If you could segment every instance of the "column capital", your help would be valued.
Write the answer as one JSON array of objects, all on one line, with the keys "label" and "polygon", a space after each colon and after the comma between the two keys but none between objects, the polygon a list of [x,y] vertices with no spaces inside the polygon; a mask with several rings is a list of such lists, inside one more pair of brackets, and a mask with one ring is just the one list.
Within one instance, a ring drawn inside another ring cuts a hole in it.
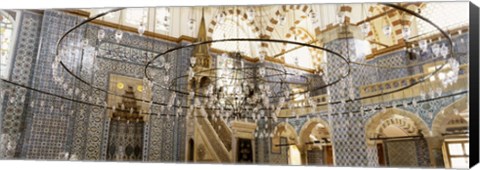
[{"label": "column capital", "polygon": [[437,136],[427,136],[429,137],[425,137],[425,139],[430,147],[433,148],[441,148],[444,140],[443,137]]}]

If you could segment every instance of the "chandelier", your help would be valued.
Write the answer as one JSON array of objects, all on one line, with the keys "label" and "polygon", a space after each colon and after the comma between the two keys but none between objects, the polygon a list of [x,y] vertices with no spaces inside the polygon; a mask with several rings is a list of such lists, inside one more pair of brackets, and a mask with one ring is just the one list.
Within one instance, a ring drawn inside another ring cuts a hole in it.
[{"label": "chandelier", "polygon": [[[77,49],[64,42],[66,38],[82,26],[108,14],[122,10],[124,8],[118,8],[101,13],[85,20],[76,25],[62,35],[57,44],[55,60],[52,64],[52,74],[55,83],[61,85],[65,91],[65,94],[54,94],[8,80],[1,80],[12,85],[71,101],[125,113],[153,116],[184,116],[188,118],[202,116],[218,118],[226,120],[243,119],[247,121],[268,120],[273,122],[286,121],[291,118],[320,116],[316,113],[310,113],[300,116],[294,113],[287,116],[278,117],[280,111],[291,110],[298,107],[288,103],[300,95],[309,104],[301,107],[316,107],[363,100],[395,93],[429,80],[433,77],[437,77],[441,80],[444,87],[450,86],[457,81],[460,70],[459,64],[452,51],[453,42],[448,34],[428,19],[415,12],[395,4],[382,4],[423,20],[439,30],[448,43],[444,45],[435,44],[430,46],[426,41],[419,41],[418,46],[423,51],[431,50],[436,57],[431,60],[402,66],[387,66],[370,64],[353,60],[333,50],[311,44],[278,39],[246,38],[235,38],[211,40],[207,40],[205,35],[199,35],[196,42],[168,49],[150,58],[144,66],[143,84],[145,88],[160,88],[169,92],[166,100],[156,100],[127,96],[122,96],[102,87],[93,84],[79,75],[75,74],[73,66],[68,64],[68,55],[62,51],[69,48]],[[262,53],[258,54],[256,62],[247,61],[243,51],[233,51],[221,53],[220,57],[226,59],[224,63],[216,64],[212,63],[208,48],[209,44],[223,42],[255,42],[291,44],[323,51],[340,60],[343,65],[333,70],[325,70],[326,62],[311,75],[303,75],[287,69],[283,66],[275,65],[268,62],[266,54]],[[442,57],[446,61],[429,74],[410,84],[394,90],[367,96],[356,97],[351,90],[347,91],[346,98],[319,103],[312,98],[319,90],[334,86],[351,75],[351,66],[361,66],[392,70],[409,68],[437,60]],[[78,90],[63,79],[59,70],[62,70],[92,90],[111,95],[130,99],[138,102],[147,103],[152,107],[158,106],[168,110],[176,109],[176,113],[155,113],[150,110],[133,110],[113,105],[108,105],[106,101],[86,96],[83,100],[67,97],[67,95],[79,95]],[[167,54],[187,48],[194,48],[194,55],[190,57],[189,66],[186,73],[181,73],[176,76],[168,76],[174,66],[168,62],[169,58]],[[390,107],[397,107],[397,103],[388,106],[365,108],[336,113],[329,112],[328,114],[350,114],[383,109]],[[106,31],[100,30],[97,37],[100,42],[107,36],[112,36],[118,42],[124,39],[122,30],[116,30],[113,35],[107,35]],[[359,26],[364,34],[370,32],[370,25],[366,23]],[[249,8],[247,17],[249,21],[256,16],[254,8]],[[309,15],[310,21],[318,22],[318,14],[312,11]],[[435,93],[441,93],[441,89],[422,92],[422,96],[428,94],[433,97]],[[391,34],[392,28],[388,25],[381,30],[387,35]],[[405,39],[410,36],[410,30],[405,27],[403,35]],[[205,31],[205,22],[201,19],[199,32]],[[215,18],[222,21],[226,15],[220,12]],[[192,28],[196,21],[190,19],[188,28]],[[318,86],[314,83],[320,78],[324,83]],[[142,26],[138,31],[141,36],[146,29]],[[416,98],[409,103],[403,103],[403,105],[416,104]],[[285,22],[285,16],[279,15],[280,22]],[[344,20],[344,14],[338,13],[340,21]],[[189,110],[188,115],[182,115],[183,109]],[[200,115],[193,114],[192,110],[200,110]],[[445,67],[451,68],[447,73],[441,71]],[[82,41],[83,46],[88,46],[89,41]],[[179,98],[187,98],[187,101],[179,102]],[[6,92],[2,91],[2,95]]]},{"label": "chandelier", "polygon": [[[277,114],[282,110],[291,109],[295,106],[285,104],[295,96],[302,95],[309,105],[303,107],[311,107],[362,100],[389,94],[404,90],[429,79],[439,73],[442,68],[448,65],[453,69],[447,73],[442,73],[438,75],[445,86],[450,85],[458,80],[459,65],[451,51],[452,41],[448,35],[431,21],[412,11],[393,4],[382,4],[384,5],[399,10],[416,17],[436,27],[448,41],[449,45],[444,45],[440,47],[436,44],[430,47],[434,54],[442,57],[448,61],[436,68],[433,72],[414,83],[396,90],[368,96],[356,97],[350,94],[348,98],[337,101],[329,101],[320,105],[312,99],[311,92],[333,86],[350,75],[350,65],[358,65],[386,69],[404,69],[426,63],[432,60],[403,66],[389,66],[375,65],[354,61],[332,50],[310,44],[284,40],[274,39],[244,38],[236,38],[213,40],[208,40],[200,34],[195,43],[172,48],[160,53],[147,62],[145,66],[144,84],[148,87],[160,87],[172,93],[165,102],[149,101],[133,98],[136,100],[166,107],[166,109],[176,108],[185,109],[199,108],[214,111],[218,117],[255,119],[261,116],[277,120]],[[240,50],[221,54],[222,58],[227,58],[231,60],[222,67],[205,67],[199,70],[194,68],[205,63],[193,55],[190,60],[190,67],[185,75],[174,77],[165,76],[161,79],[156,76],[164,76],[171,70],[172,64],[165,62],[168,54],[186,48],[203,48],[206,57],[210,57],[206,44],[219,43],[224,42],[251,42],[288,43],[324,51],[344,61],[344,66],[332,71],[328,76],[338,78],[333,81],[326,81],[323,69],[317,69],[317,77],[310,77],[288,72],[284,67],[276,68],[266,64],[264,53],[258,56],[259,63],[247,64]],[[68,34],[81,26],[107,14],[122,10],[124,8],[118,8],[97,15],[82,22],[65,33],[57,43],[57,57],[52,67],[57,68],[58,64],[75,78],[95,89],[113,95],[117,95],[109,91],[92,85],[73,73],[70,68],[63,63],[60,53],[60,44]],[[191,87],[179,90],[179,86],[186,85],[193,79],[198,80],[202,78],[207,78],[208,82],[206,86]],[[322,78],[325,82],[323,86],[312,87],[313,78]],[[188,96],[189,102],[184,102],[182,106],[176,99],[181,96]],[[425,41],[419,41],[419,47],[423,50],[427,50],[428,46]],[[304,83],[286,81],[287,77],[295,77]],[[117,31],[114,36],[117,41],[122,40],[121,32]],[[302,86],[301,91],[295,91],[291,88],[293,84]],[[370,27],[364,23],[361,27],[362,32],[367,32]],[[161,67],[162,71],[150,71],[151,66]],[[249,18],[255,15],[253,8],[249,8]],[[258,114],[266,110],[272,111],[270,115]],[[99,32],[98,39],[105,37],[105,32]],[[215,17],[223,20],[225,14],[221,13]],[[309,16],[315,20],[316,14],[312,11]],[[205,27],[202,20],[199,32]],[[280,81],[272,81],[268,78],[274,78]],[[388,34],[389,27],[383,30]],[[180,79],[184,79],[183,83],[178,83]],[[162,114],[160,113],[148,113],[143,114]],[[339,14],[340,18],[346,16]],[[190,24],[197,23],[192,20]],[[105,107],[112,109],[110,105]],[[405,33],[406,38],[409,33]]]}]

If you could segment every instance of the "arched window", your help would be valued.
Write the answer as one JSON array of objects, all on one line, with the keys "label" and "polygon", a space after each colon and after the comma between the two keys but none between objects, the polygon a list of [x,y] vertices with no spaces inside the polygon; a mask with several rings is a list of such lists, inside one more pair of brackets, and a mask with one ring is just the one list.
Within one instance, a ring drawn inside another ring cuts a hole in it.
[{"label": "arched window", "polygon": [[10,71],[11,59],[12,52],[13,46],[14,19],[10,15],[3,11],[0,11],[0,77],[4,79],[7,79]]}]

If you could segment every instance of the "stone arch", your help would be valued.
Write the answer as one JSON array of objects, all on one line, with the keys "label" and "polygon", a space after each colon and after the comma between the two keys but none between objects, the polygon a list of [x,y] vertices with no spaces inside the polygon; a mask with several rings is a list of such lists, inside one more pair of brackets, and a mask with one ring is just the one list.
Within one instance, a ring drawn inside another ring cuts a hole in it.
[{"label": "stone arch", "polygon": [[377,127],[383,123],[381,120],[390,118],[395,115],[398,115],[406,117],[412,120],[417,129],[421,130],[424,136],[428,136],[429,134],[429,129],[426,122],[416,114],[413,113],[408,111],[396,108],[391,108],[386,110],[386,112],[379,111],[369,118],[365,123],[365,136],[367,144],[368,145],[374,145],[373,141],[369,140],[369,138],[374,137],[377,131]]},{"label": "stone arch", "polygon": [[[274,12],[274,16],[270,19],[265,28],[265,34],[261,36],[266,39],[270,39],[276,27],[279,23],[278,19],[280,15],[286,16],[289,12],[296,11],[301,11],[300,15],[294,19],[294,23],[293,21],[294,26],[293,26],[288,29],[293,29],[300,23],[302,19],[304,19],[308,18],[308,16],[309,12],[313,10],[310,6],[311,5],[303,4],[299,4],[297,5],[282,5],[278,10]],[[342,12],[345,13],[345,22],[350,22],[350,16],[352,11],[352,7],[350,5],[346,4],[342,4],[342,5],[338,7],[338,12]],[[316,25],[313,29],[316,35],[320,34],[321,30],[320,25]],[[320,11],[316,11],[314,12],[318,12]]]},{"label": "stone arch", "polygon": [[279,9],[274,12],[275,14],[275,16],[270,19],[267,26],[265,27],[266,31],[270,36],[273,32],[275,27],[279,24],[278,17],[279,16],[283,15],[285,16],[290,12],[295,11],[299,11],[303,12],[301,15],[296,18],[295,19],[294,23],[295,25],[300,23],[300,19],[304,19],[307,18],[308,12],[310,12],[311,8],[308,5],[304,4],[299,4],[295,5],[291,4],[293,5],[282,5]]},{"label": "stone arch", "polygon": [[[243,22],[247,22],[247,24],[250,28],[252,32],[257,37],[261,36],[259,34],[260,28],[257,27],[255,23],[255,20],[251,21],[248,21],[246,12],[247,8],[237,8],[236,10],[232,8],[228,8],[230,9],[225,9],[219,12],[219,14],[222,13],[227,17],[229,16],[240,17],[240,20]],[[208,24],[207,35],[208,40],[212,40],[212,35],[215,29],[215,28],[218,24],[214,17],[213,16],[210,22],[209,23],[211,24]]]},{"label": "stone arch", "polygon": [[[255,25],[256,20],[249,20],[247,16],[247,12],[248,8],[242,7],[237,8],[228,8],[220,10],[217,15],[221,14],[225,14],[224,22],[223,24],[219,24],[215,16],[214,16],[208,26],[207,33],[207,39],[212,40],[228,38],[258,38],[260,29]],[[220,53],[239,50],[243,52],[247,56],[253,58],[259,54],[259,48],[260,42],[249,42],[229,41],[231,42],[214,43],[208,45],[217,52]]]},{"label": "stone arch", "polygon": [[468,96],[465,96],[460,99],[457,100],[449,105],[445,107],[437,113],[434,119],[433,120],[431,130],[432,128],[432,136],[441,136],[441,133],[445,131],[445,123],[447,123],[450,118],[450,117],[455,116],[454,111],[454,109],[458,109],[456,110],[460,112],[467,110],[468,110]]},{"label": "stone arch", "polygon": [[210,78],[209,78],[205,76],[203,77],[201,77],[198,83],[198,87],[197,88],[201,90],[205,90],[211,83],[211,82]]},{"label": "stone arch", "polygon": [[[288,39],[292,37],[293,36],[295,36],[300,39],[298,40],[304,43],[311,44],[318,46],[323,46],[323,44],[316,39],[314,35],[312,35],[309,31],[304,28],[297,28],[299,27],[290,29],[290,31],[286,33],[284,37]],[[309,51],[311,55],[314,68],[316,68],[320,65],[322,56],[323,56],[323,51],[316,49],[312,48],[308,48]],[[289,49],[285,49],[286,45],[286,43],[285,42],[281,48],[281,53],[287,52],[285,51]],[[282,61],[285,61],[284,55],[283,55],[279,57]]]},{"label": "stone arch", "polygon": [[279,144],[280,144],[280,138],[282,137],[286,137],[287,139],[287,143],[292,144],[298,144],[299,142],[297,133],[294,127],[290,124],[286,122],[281,122],[276,125],[273,132],[272,143],[272,151],[274,152],[278,152],[280,151],[280,147],[274,145]]},{"label": "stone arch", "polygon": [[285,37],[288,38],[292,37],[292,35],[299,37],[301,41],[306,42],[312,41],[316,38],[308,32],[305,28],[292,28],[294,29],[290,29],[288,33],[285,34]]},{"label": "stone arch", "polygon": [[[368,11],[373,15],[379,15],[383,13],[386,13],[386,15],[382,17],[381,16],[382,23],[385,22],[390,25],[392,25],[392,20],[395,20],[395,18],[391,18],[398,15],[398,11],[396,11],[388,12],[389,7],[387,7],[382,5],[378,5],[376,6],[371,6],[369,10]],[[383,27],[377,28],[375,24],[372,24],[372,21],[370,21],[371,27],[371,29],[366,38],[367,39],[377,42],[381,42],[379,35],[379,34],[383,34]],[[372,51],[376,51],[378,50],[376,46],[372,46]],[[390,36],[396,37],[392,27],[392,35]],[[394,44],[396,43],[393,43],[396,38],[392,38],[392,43]]]},{"label": "stone arch", "polygon": [[[391,24],[393,28],[393,32],[395,37],[394,41],[397,43],[399,43],[403,41],[402,30],[403,26],[405,26],[409,27],[413,24],[411,24],[415,17],[405,13],[406,12],[401,12],[397,10],[398,16],[393,16],[393,21],[392,19]],[[406,6],[404,7],[406,8],[413,11],[417,11],[418,10],[421,3],[414,3]]]},{"label": "stone arch", "polygon": [[6,12],[2,10],[0,10],[0,13],[1,17],[4,17],[8,18],[9,21],[14,25],[15,25],[16,21],[14,17],[7,12]]},{"label": "stone arch", "polygon": [[[310,10],[312,10],[309,5],[303,4],[298,4],[296,5],[282,5],[279,9],[274,12],[274,16],[273,17],[269,19],[269,21],[265,27],[265,34],[261,36],[263,37],[261,38],[269,39],[271,38],[274,31],[278,24],[280,23],[278,19],[280,15],[286,16],[290,12],[301,11],[302,13],[301,15],[294,19],[294,25],[296,25],[300,23],[302,19],[306,19]],[[293,29],[296,27],[294,26],[288,29]],[[319,26],[318,29],[320,29]]]},{"label": "stone arch", "polygon": [[332,130],[328,122],[322,119],[318,118],[311,118],[311,119],[304,123],[300,130],[299,135],[299,142],[300,146],[304,146],[307,141],[306,139],[307,139],[311,131],[317,124],[321,124],[325,126],[331,137],[331,134]]},{"label": "stone arch", "polygon": [[397,127],[405,133],[405,134],[410,135],[416,135],[418,130],[417,128],[412,121],[407,120],[402,118],[391,118],[381,122],[381,123],[376,129],[375,133],[378,134],[382,134],[386,133],[384,131],[388,126],[393,125]]},{"label": "stone arch", "polygon": [[[370,30],[365,37],[366,40],[372,41],[379,42],[378,37],[376,36],[378,33],[377,29],[375,27],[373,23],[372,25],[372,21],[366,21],[370,26],[371,29]],[[372,16],[376,13],[374,12],[381,13],[383,12],[381,8],[377,5],[378,6],[370,6],[370,7],[367,11],[367,15],[372,15]],[[371,46],[371,49],[372,51],[377,50],[376,47],[377,46]],[[381,30],[381,29],[382,28],[378,29]]]},{"label": "stone arch", "polygon": [[[386,15],[380,18],[392,26],[391,41],[394,44],[400,43],[403,39],[402,32],[402,25],[405,25],[410,26],[413,18],[406,19],[402,17],[403,12],[402,12],[398,10],[390,10],[394,8],[381,5],[376,5],[378,6],[371,6],[368,10],[371,14],[376,15],[383,13],[386,13]],[[371,30],[368,34],[366,38],[370,40],[372,40],[376,42],[380,42],[379,35],[383,28],[376,28],[375,25],[371,25]],[[404,7],[410,10],[415,11],[420,8],[425,3],[411,3],[404,6]],[[378,49],[374,46],[372,46],[372,51],[377,51]]]},{"label": "stone arch", "polygon": [[296,138],[291,140],[295,140],[295,142],[297,142],[296,139],[297,135],[298,136],[295,128],[289,123],[285,122],[281,122],[276,125],[274,129],[274,137],[277,136],[283,136],[284,132],[285,132],[289,133],[287,135],[291,137],[295,137]]}]

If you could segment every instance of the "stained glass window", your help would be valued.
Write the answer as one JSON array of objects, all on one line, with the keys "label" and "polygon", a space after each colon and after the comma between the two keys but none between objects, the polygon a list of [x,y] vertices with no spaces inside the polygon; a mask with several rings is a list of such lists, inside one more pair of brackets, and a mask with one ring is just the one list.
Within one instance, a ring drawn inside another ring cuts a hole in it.
[{"label": "stained glass window", "polygon": [[9,70],[10,70],[11,56],[12,47],[13,27],[13,21],[9,15],[2,13],[0,13],[0,77],[5,79],[8,78]]}]

